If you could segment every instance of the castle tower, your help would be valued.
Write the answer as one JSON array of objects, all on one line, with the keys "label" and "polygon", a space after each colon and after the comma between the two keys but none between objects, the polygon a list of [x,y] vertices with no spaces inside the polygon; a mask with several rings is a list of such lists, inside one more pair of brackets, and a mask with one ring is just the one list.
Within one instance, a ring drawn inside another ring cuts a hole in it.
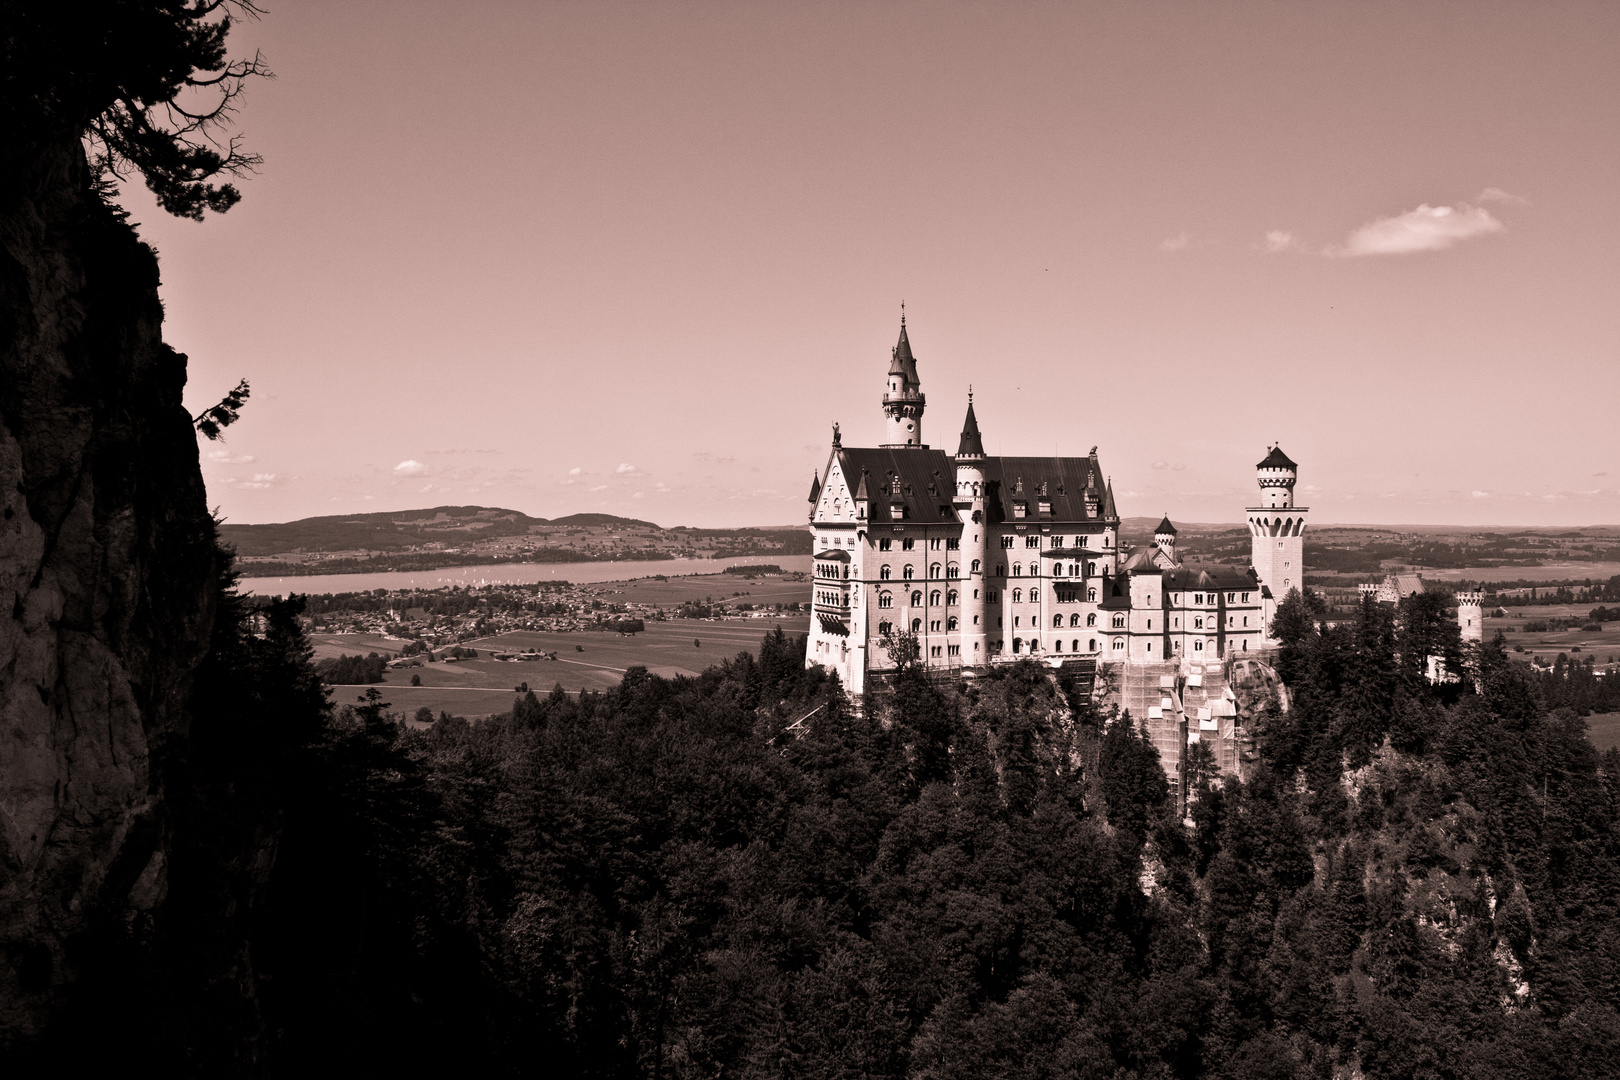
[{"label": "castle tower", "polygon": [[901,448],[927,448],[922,439],[922,418],[926,402],[920,387],[920,382],[907,333],[903,308],[899,339],[892,352],[892,359],[882,403],[886,419],[886,439],[882,446]]},{"label": "castle tower", "polygon": [[1483,638],[1483,592],[1460,592],[1454,595],[1457,603],[1457,621],[1463,645],[1482,643]]},{"label": "castle tower", "polygon": [[[1267,456],[1257,464],[1257,482],[1261,491],[1259,504],[1246,510],[1247,522],[1251,532],[1251,563],[1260,581],[1271,593],[1271,606],[1282,601],[1290,591],[1304,587],[1303,535],[1309,508],[1295,506],[1294,497],[1298,466],[1281,451],[1280,446],[1273,446]],[[1266,610],[1266,626],[1270,626],[1270,610]]]},{"label": "castle tower", "polygon": [[1154,541],[1155,547],[1161,552],[1173,563],[1175,559],[1175,547],[1177,531],[1166,514],[1155,530]]},{"label": "castle tower", "polygon": [[953,506],[962,523],[961,552],[961,611],[959,629],[960,658],[963,667],[978,667],[988,663],[988,611],[987,607],[988,519],[986,511],[985,454],[970,391],[968,407],[955,462],[956,488]]}]

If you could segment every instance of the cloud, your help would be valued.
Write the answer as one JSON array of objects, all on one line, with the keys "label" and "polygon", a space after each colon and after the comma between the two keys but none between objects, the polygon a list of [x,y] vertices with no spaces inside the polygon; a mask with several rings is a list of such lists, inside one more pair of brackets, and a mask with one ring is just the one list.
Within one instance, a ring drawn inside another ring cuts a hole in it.
[{"label": "cloud", "polygon": [[1188,233],[1184,231],[1179,234],[1161,241],[1158,246],[1161,251],[1168,252],[1174,252],[1184,250],[1189,246],[1191,239]]},{"label": "cloud", "polygon": [[1496,202],[1520,205],[1527,205],[1529,200],[1523,198],[1496,187],[1485,187],[1476,198],[1476,202]]},{"label": "cloud", "polygon": [[1412,253],[1443,250],[1469,239],[1505,231],[1505,226],[1483,207],[1460,204],[1456,206],[1431,206],[1425,203],[1413,210],[1391,217],[1374,220],[1354,230],[1343,245],[1330,247],[1323,253],[1334,256],[1356,256]]},{"label": "cloud", "polygon": [[621,476],[639,476],[644,474],[635,465],[628,463],[621,463],[615,470],[615,474]]},{"label": "cloud", "polygon": [[571,469],[570,468],[568,475],[575,477],[582,475],[582,468],[577,466]]},{"label": "cloud", "polygon": [[645,497],[644,492],[639,491],[632,493],[631,498],[634,499],[642,499]]},{"label": "cloud", "polygon": [[233,455],[230,451],[223,449],[212,451],[206,455],[208,461],[226,464],[236,464],[251,463],[256,460],[252,454]]},{"label": "cloud", "polygon": [[273,486],[277,479],[277,474],[271,473],[256,473],[251,480],[239,481],[239,485],[244,488],[255,489],[267,489]]},{"label": "cloud", "polygon": [[1476,499],[1488,498],[1492,494],[1488,491],[1475,489],[1471,492],[1471,496]]},{"label": "cloud", "polygon": [[1150,468],[1157,470],[1183,471],[1186,467],[1184,463],[1172,463],[1164,459],[1160,459],[1151,463]]},{"label": "cloud", "polygon": [[588,491],[595,492],[606,490],[608,485],[603,484],[601,485],[596,485],[589,488]]},{"label": "cloud", "polygon": [[426,475],[429,470],[427,465],[413,459],[408,459],[396,465],[393,471],[396,475],[405,477]]},{"label": "cloud", "polygon": [[1259,243],[1259,248],[1268,253],[1282,253],[1300,247],[1300,243],[1296,235],[1286,230],[1275,229],[1268,231]]}]

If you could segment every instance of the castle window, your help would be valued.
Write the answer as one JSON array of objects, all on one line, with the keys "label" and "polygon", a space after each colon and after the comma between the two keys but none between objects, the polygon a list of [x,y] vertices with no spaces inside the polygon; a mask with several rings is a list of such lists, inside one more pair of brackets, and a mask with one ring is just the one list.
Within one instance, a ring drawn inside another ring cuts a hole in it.
[{"label": "castle window", "polygon": [[1039,591],[1033,588],[1029,590],[1028,599],[1030,603],[1039,603]]},{"label": "castle window", "polygon": [[1022,602],[1022,590],[1016,588],[1012,593],[1012,602],[1017,603]]},{"label": "castle window", "polygon": [[1005,564],[998,564],[996,574],[1000,577],[1006,577]]},{"label": "castle window", "polygon": [[1059,639],[1054,641],[1054,645],[1053,647],[1054,651],[1062,652],[1062,648],[1061,639]]},{"label": "castle window", "polygon": [[1022,575],[1022,563],[1013,563],[1012,568],[1013,576],[1017,577]]},{"label": "castle window", "polygon": [[930,656],[936,658],[940,657],[942,653],[941,646],[936,645],[930,647]]},{"label": "castle window", "polygon": [[1051,542],[1051,546],[1057,548],[1063,547],[1065,543],[1065,538],[1062,536],[1054,536]]},{"label": "castle window", "polygon": [[1080,617],[1078,613],[1070,615],[1070,627],[1076,627],[1080,625]]},{"label": "castle window", "polygon": [[1096,652],[1097,650],[1096,640],[1093,638],[1088,640],[1088,652]]},{"label": "castle window", "polygon": [[987,590],[986,597],[987,602],[997,602],[998,598],[998,592],[995,590]]},{"label": "castle window", "polygon": [[903,580],[911,580],[914,575],[914,567],[910,564],[906,564],[903,569]]},{"label": "castle window", "polygon": [[1202,604],[1204,601],[1204,595],[1201,593],[1196,593],[1194,596],[1194,604]]},{"label": "castle window", "polygon": [[886,637],[892,633],[892,623],[885,621],[879,623],[879,627],[878,627],[880,635]]},{"label": "castle window", "polygon": [[892,593],[884,592],[879,595],[878,606],[884,609],[892,608],[893,603],[893,598]]},{"label": "castle window", "polygon": [[939,590],[933,590],[930,594],[930,604],[937,606],[940,602],[941,594]]},{"label": "castle window", "polygon": [[1195,640],[1194,643],[1194,651],[1203,651],[1203,640]]},{"label": "castle window", "polygon": [[929,546],[931,550],[939,550],[942,542],[941,538],[931,538],[929,541]]},{"label": "castle window", "polygon": [[1015,519],[1024,519],[1027,515],[1027,505],[1023,502],[1015,502],[1013,505]]},{"label": "castle window", "polygon": [[881,551],[887,551],[891,550],[892,544],[891,538],[885,537],[878,540],[878,549]]},{"label": "castle window", "polygon": [[889,580],[891,576],[891,567],[886,564],[880,567],[879,576],[880,580]]},{"label": "castle window", "polygon": [[946,602],[948,606],[954,606],[958,604],[958,593],[954,591],[948,592]]},{"label": "castle window", "polygon": [[1061,628],[1063,625],[1063,618],[1060,614],[1053,617],[1053,624],[1054,628]]},{"label": "castle window", "polygon": [[1038,501],[1038,512],[1043,515],[1051,515],[1051,504],[1049,500],[1042,499]]},{"label": "castle window", "polygon": [[1022,651],[1023,642],[1021,638],[1015,638],[1013,640],[1013,652],[1016,654]]},{"label": "castle window", "polygon": [[981,566],[980,561],[975,559],[971,564],[971,573],[976,574],[980,572]]},{"label": "castle window", "polygon": [[919,618],[913,618],[911,625],[911,633],[920,633],[922,629],[922,620]]},{"label": "castle window", "polygon": [[1244,592],[1242,595],[1242,602],[1246,604],[1250,602],[1250,593]]},{"label": "castle window", "polygon": [[959,566],[955,563],[947,565],[947,579],[957,579],[959,575]]},{"label": "castle window", "polygon": [[1125,624],[1125,616],[1122,614],[1114,614],[1111,624],[1113,628],[1124,628]]},{"label": "castle window", "polygon": [[902,549],[909,551],[914,549],[915,543],[915,539],[911,537],[902,538]]},{"label": "castle window", "polygon": [[941,628],[941,620],[930,620],[930,632],[938,632]]},{"label": "castle window", "polygon": [[941,567],[939,563],[933,563],[930,567],[929,574],[930,578],[937,579],[940,577],[940,573]]},{"label": "castle window", "polygon": [[1234,603],[1235,601],[1236,594],[1232,592],[1227,592],[1227,603]]},{"label": "castle window", "polygon": [[1004,536],[1000,538],[1002,548],[1008,549],[1013,547],[1015,538],[1011,536]]},{"label": "castle window", "polygon": [[1083,535],[1078,538],[1078,546],[1084,548],[1088,546],[1088,536]]},{"label": "castle window", "polygon": [[1086,562],[1086,570],[1085,572],[1087,577],[1096,576],[1096,564],[1094,561]]},{"label": "castle window", "polygon": [[1026,548],[1040,548],[1040,538],[1037,534],[1025,537],[1025,544]]},{"label": "castle window", "polygon": [[950,537],[946,539],[946,550],[958,550],[960,547],[960,537]]},{"label": "castle window", "polygon": [[1115,639],[1113,643],[1113,649],[1118,650],[1123,650],[1125,646],[1123,639]]},{"label": "castle window", "polygon": [[1079,639],[1074,639],[1071,643],[1071,651],[1079,652]]},{"label": "castle window", "polygon": [[1201,617],[1195,617],[1193,621],[1194,627],[1199,629],[1203,628],[1204,622],[1203,618]]},{"label": "castle window", "polygon": [[959,625],[957,617],[950,617],[947,621],[947,629],[951,631],[956,631]]},{"label": "castle window", "polygon": [[1088,602],[1096,602],[1097,598],[1097,591],[1094,587],[1088,590]]}]

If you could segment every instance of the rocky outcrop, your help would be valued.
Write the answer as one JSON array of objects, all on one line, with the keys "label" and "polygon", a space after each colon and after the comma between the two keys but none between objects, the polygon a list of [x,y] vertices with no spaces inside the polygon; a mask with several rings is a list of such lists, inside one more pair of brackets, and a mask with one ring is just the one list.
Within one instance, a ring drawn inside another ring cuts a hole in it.
[{"label": "rocky outcrop", "polygon": [[8,170],[0,187],[0,638],[0,951],[0,1047],[36,1039],[53,1021],[106,940],[140,941],[166,891],[170,828],[165,803],[166,760],[184,743],[190,676],[209,647],[217,560],[194,432],[182,402],[186,359],[162,342],[157,259],[123,218],[91,189],[82,150],[74,140],[31,157],[23,170]]}]

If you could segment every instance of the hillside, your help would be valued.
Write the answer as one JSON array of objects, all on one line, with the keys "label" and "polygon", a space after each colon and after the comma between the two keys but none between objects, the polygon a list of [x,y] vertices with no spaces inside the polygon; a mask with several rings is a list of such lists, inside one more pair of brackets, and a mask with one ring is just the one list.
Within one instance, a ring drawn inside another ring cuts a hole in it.
[{"label": "hillside", "polygon": [[615,560],[810,554],[809,534],[798,528],[699,529],[682,526],[667,529],[651,522],[595,513],[574,514],[553,519],[535,518],[510,509],[473,506],[443,506],[427,509],[314,517],[286,523],[220,526],[221,539],[236,550],[241,565],[248,573],[311,574],[391,569],[419,569],[511,561],[568,562]]}]

